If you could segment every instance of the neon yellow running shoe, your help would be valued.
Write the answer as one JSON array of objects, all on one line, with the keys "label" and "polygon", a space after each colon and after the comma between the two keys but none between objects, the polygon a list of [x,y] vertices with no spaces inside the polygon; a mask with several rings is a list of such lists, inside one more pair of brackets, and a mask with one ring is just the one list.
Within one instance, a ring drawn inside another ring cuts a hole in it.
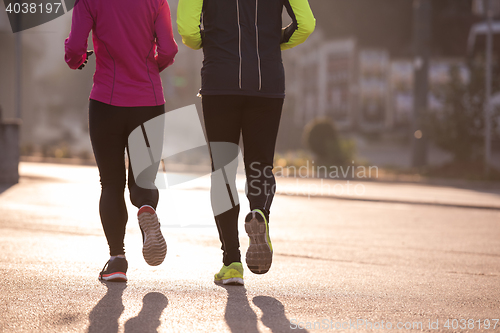
[{"label": "neon yellow running shoe", "polygon": [[218,273],[214,275],[214,282],[217,283],[221,283],[221,282],[225,285],[244,285],[243,274],[243,268],[242,263],[238,262],[234,262],[227,266],[224,265]]},{"label": "neon yellow running shoe", "polygon": [[245,229],[249,237],[249,247],[246,253],[246,262],[249,269],[256,274],[264,274],[268,272],[272,263],[273,249],[269,234],[269,229],[268,222],[263,212],[258,209],[254,209],[245,217]]}]

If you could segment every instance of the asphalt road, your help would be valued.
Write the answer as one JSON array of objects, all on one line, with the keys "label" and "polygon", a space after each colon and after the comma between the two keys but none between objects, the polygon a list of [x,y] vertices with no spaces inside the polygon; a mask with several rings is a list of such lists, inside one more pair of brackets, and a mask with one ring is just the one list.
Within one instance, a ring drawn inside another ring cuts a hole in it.
[{"label": "asphalt road", "polygon": [[[276,197],[271,215],[271,234],[275,251],[273,265],[269,273],[261,276],[245,271],[245,287],[214,285],[213,275],[222,265],[219,241],[211,212],[206,177],[178,187],[162,191],[158,211],[168,246],[167,258],[161,266],[151,267],[144,262],[141,252],[141,235],[135,218],[136,210],[127,199],[129,218],[126,240],[127,257],[129,262],[128,283],[100,283],[96,277],[108,258],[107,245],[101,228],[98,212],[99,183],[97,170],[93,167],[22,163],[20,183],[0,192],[0,332],[296,332],[300,326],[308,326],[307,332],[340,331],[362,332],[402,327],[401,331],[423,331],[442,332],[471,331],[500,332],[500,323],[492,319],[500,319],[500,196],[496,188],[486,190],[406,184],[362,183],[367,191],[356,196],[308,195],[303,190],[307,184],[321,185],[319,180],[278,180],[279,186],[296,189]],[[242,252],[243,256],[248,243],[241,225]],[[464,325],[462,319],[475,319]],[[243,204],[242,215],[249,209]],[[245,203],[244,194],[240,193],[241,202]]]}]

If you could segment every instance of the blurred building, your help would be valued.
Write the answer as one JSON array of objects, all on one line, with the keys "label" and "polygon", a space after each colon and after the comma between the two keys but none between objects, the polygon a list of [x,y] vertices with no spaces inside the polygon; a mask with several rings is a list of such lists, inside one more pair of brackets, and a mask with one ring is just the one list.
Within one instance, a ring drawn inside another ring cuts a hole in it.
[{"label": "blurred building", "polygon": [[[307,48],[303,48],[292,54],[284,53],[284,57],[293,63],[293,76],[288,76],[287,85],[294,88],[288,91],[287,98],[294,98],[293,117],[296,127],[302,127],[316,117],[328,117],[334,120],[339,129],[367,132],[406,131],[412,120],[413,113],[414,65],[412,47],[412,0],[352,0],[348,2],[339,0],[310,0],[317,19],[321,37],[319,42],[312,36]],[[469,57],[467,51],[468,44],[476,45],[475,49],[484,50],[484,23],[473,12],[472,0],[433,1],[432,53],[429,69],[429,86],[428,103],[430,112],[439,112],[444,106],[441,92],[450,80],[450,69],[454,66],[459,68],[463,82],[468,82],[470,78]]]},{"label": "blurred building", "polygon": [[[301,56],[297,57],[293,66],[296,80],[293,93],[295,102],[294,107],[294,121],[299,126],[303,126],[315,118],[327,117],[334,120],[340,130],[360,130],[364,132],[377,132],[407,127],[410,123],[413,111],[413,78],[414,66],[411,58],[391,59],[387,50],[357,49],[355,40],[328,41],[313,49],[304,50]],[[470,74],[464,58],[434,58],[431,62],[429,70],[429,109],[435,113],[444,107],[439,92],[450,80],[449,70],[454,66],[458,67],[464,82],[468,82]]]},{"label": "blurred building", "polygon": [[[309,0],[317,21],[318,27],[323,30],[326,39],[336,39],[355,38],[360,48],[371,49],[386,49],[392,58],[412,57],[412,44],[413,0]],[[433,30],[431,46],[432,54],[437,57],[459,57],[465,54],[468,35],[471,25],[482,20],[472,12],[473,0],[432,0],[432,22]]]}]

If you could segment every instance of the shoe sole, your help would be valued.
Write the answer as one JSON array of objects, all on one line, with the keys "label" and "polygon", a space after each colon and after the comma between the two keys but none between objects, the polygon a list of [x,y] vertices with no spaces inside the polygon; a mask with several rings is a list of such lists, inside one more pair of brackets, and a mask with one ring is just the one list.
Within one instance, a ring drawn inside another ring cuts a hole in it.
[{"label": "shoe sole", "polygon": [[127,280],[127,278],[125,274],[121,272],[117,272],[112,274],[102,275],[100,276],[100,280],[102,280],[110,282],[126,282]]},{"label": "shoe sole", "polygon": [[218,284],[229,285],[244,285],[244,281],[243,278],[238,278],[234,277],[236,278],[232,278],[220,280],[214,280],[214,283]]},{"label": "shoe sole", "polygon": [[161,232],[160,225],[157,218],[156,214],[153,215],[149,213],[143,213],[139,215],[139,224],[142,231],[143,231],[144,237],[143,249],[142,250],[145,261],[151,266],[157,266],[161,264],[164,260],[166,255],[167,250],[167,246],[164,238]]},{"label": "shoe sole", "polygon": [[250,239],[250,244],[246,254],[246,263],[251,272],[258,274],[264,274],[268,272],[271,266],[273,253],[268,243],[266,228],[266,222],[257,220],[257,212],[250,212],[245,219],[245,229]]},{"label": "shoe sole", "polygon": [[231,278],[223,280],[222,281],[224,285],[244,285],[244,282],[242,278],[238,278],[234,277],[236,278]]}]

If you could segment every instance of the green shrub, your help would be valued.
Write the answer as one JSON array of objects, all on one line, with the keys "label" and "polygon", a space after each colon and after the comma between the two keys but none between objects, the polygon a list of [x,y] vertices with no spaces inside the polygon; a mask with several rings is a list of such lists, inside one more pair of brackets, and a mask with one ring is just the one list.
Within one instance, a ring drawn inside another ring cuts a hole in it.
[{"label": "green shrub", "polygon": [[310,122],[304,129],[304,138],[306,145],[317,157],[317,165],[344,165],[350,163],[353,157],[355,149],[355,145],[353,141],[347,140],[342,140],[334,124],[330,119],[322,118],[318,118]]}]

